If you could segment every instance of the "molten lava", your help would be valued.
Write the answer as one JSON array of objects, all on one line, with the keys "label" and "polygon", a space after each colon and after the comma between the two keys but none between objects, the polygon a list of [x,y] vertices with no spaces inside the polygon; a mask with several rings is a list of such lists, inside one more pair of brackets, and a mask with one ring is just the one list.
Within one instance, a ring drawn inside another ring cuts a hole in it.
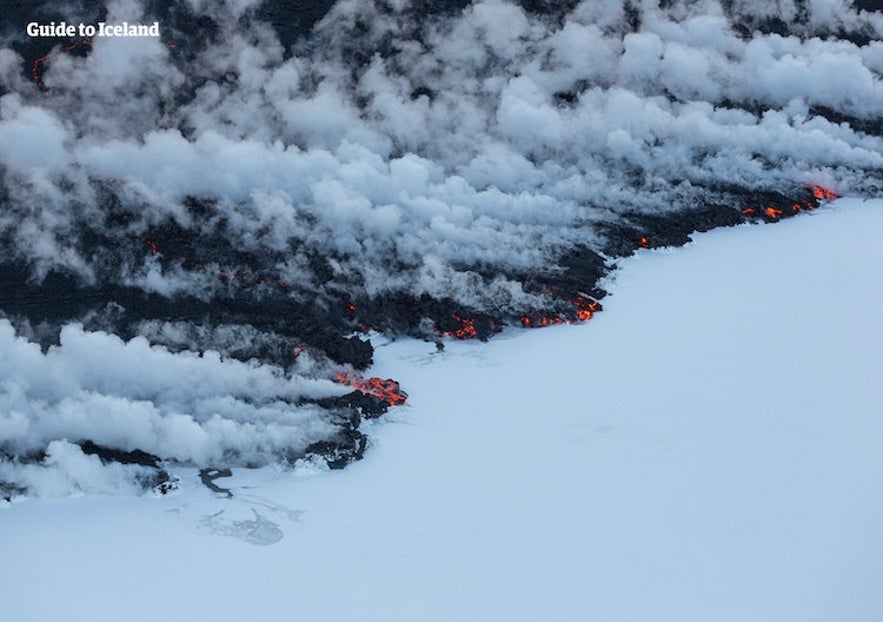
[{"label": "molten lava", "polygon": [[443,336],[452,337],[463,340],[476,338],[478,334],[475,326],[475,322],[473,319],[461,317],[455,314],[452,314],[452,318],[460,324],[460,328],[450,331],[440,331]]},{"label": "molten lava", "polygon": [[813,195],[816,199],[821,200],[833,200],[839,198],[837,194],[825,187],[813,184],[810,187]]},{"label": "molten lava", "polygon": [[814,184],[807,186],[808,193],[812,196],[792,200],[790,204],[782,202],[773,204],[761,209],[751,206],[741,209],[741,214],[746,218],[759,216],[769,221],[777,221],[783,218],[805,211],[810,211],[818,207],[820,201],[838,199],[838,195],[828,188]]},{"label": "molten lava", "polygon": [[142,236],[140,239],[140,241],[146,244],[151,250],[151,255],[157,255],[158,251],[157,244],[150,239]]},{"label": "molten lava", "polygon": [[785,213],[784,211],[773,207],[767,207],[763,210],[770,219],[776,220]]},{"label": "molten lava", "polygon": [[[36,59],[33,64],[32,69],[32,76],[34,81],[42,92],[48,90],[42,80],[43,68],[43,64],[58,52],[51,51],[50,52]],[[82,46],[91,46],[91,41],[87,39],[83,39],[68,46],[63,48],[62,51],[69,53],[74,51]]]},{"label": "molten lava", "polygon": [[347,385],[362,393],[374,396],[390,407],[399,406],[405,403],[407,399],[407,393],[402,391],[398,382],[391,379],[383,379],[375,377],[365,379],[357,376],[339,373],[336,376],[337,381]]},{"label": "molten lava", "polygon": [[571,302],[577,307],[577,321],[589,321],[599,309],[599,303],[598,303],[583,296],[579,296]]},{"label": "molten lava", "polygon": [[576,308],[575,319],[557,316],[548,316],[540,313],[528,316],[522,316],[521,321],[522,326],[532,328],[538,328],[565,323],[571,324],[590,320],[600,308],[599,303],[586,297],[578,294],[577,297],[570,301]]},{"label": "molten lava", "polygon": [[638,243],[638,244],[640,248],[649,249],[650,247],[649,241],[647,237],[645,236],[646,237],[641,237]]},{"label": "molten lava", "polygon": [[528,316],[524,316],[521,318],[521,322],[524,327],[540,328],[552,325],[561,324],[565,322],[564,318],[556,317],[551,317],[543,315],[539,315],[532,317]]}]

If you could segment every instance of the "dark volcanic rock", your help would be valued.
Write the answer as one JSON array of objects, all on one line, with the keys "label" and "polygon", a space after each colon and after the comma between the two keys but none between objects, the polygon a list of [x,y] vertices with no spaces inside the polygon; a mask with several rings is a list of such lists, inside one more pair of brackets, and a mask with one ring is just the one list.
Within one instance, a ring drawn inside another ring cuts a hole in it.
[{"label": "dark volcanic rock", "polygon": [[[146,320],[181,321],[208,324],[241,324],[274,333],[325,352],[335,361],[361,369],[371,364],[373,352],[370,342],[354,337],[344,339],[339,335],[351,332],[353,322],[342,314],[330,314],[320,306],[295,300],[283,292],[277,293],[270,288],[259,292],[237,291],[213,301],[207,301],[184,295],[173,298],[145,292],[139,289],[107,283],[101,286],[87,286],[70,274],[51,272],[39,283],[31,282],[29,270],[20,264],[0,263],[0,287],[4,292],[0,313],[27,318],[33,325],[48,324],[57,328],[52,334],[56,336],[61,325],[95,315],[106,318],[105,311],[110,304],[118,310],[111,326],[86,327],[94,329],[111,329],[125,339],[135,337],[137,324]],[[241,358],[258,357],[265,361],[285,366],[290,363],[290,349],[283,352],[246,352]]]},{"label": "dark volcanic rock", "polygon": [[733,226],[752,220],[776,221],[793,216],[800,212],[818,207],[819,201],[808,188],[796,188],[788,194],[777,191],[749,191],[733,188],[722,188],[717,191],[729,195],[731,205],[713,205],[685,210],[672,211],[661,214],[633,214],[616,224],[601,227],[607,239],[604,252],[614,257],[631,255],[637,248],[652,248],[668,246],[682,246],[688,242],[692,233],[708,231],[715,228]]},{"label": "dark volcanic rock", "polygon": [[175,488],[175,483],[167,471],[161,465],[161,458],[138,449],[131,451],[121,450],[99,445],[87,439],[79,444],[83,453],[87,455],[97,455],[104,464],[114,462],[129,465],[138,465],[154,469],[154,473],[146,478],[139,478],[139,483],[146,489],[154,489],[161,494],[165,494]]},{"label": "dark volcanic rock", "polygon": [[373,347],[370,341],[353,336],[347,338],[335,337],[330,340],[325,348],[326,352],[331,359],[342,364],[349,364],[358,369],[364,369],[370,366],[373,362]]},{"label": "dark volcanic rock", "polygon": [[232,498],[233,494],[229,489],[223,488],[214,483],[214,479],[230,477],[232,476],[232,470],[228,468],[219,469],[215,468],[207,468],[200,470],[199,475],[201,482],[213,492],[225,495],[228,498]]},{"label": "dark volcanic rock", "polygon": [[529,291],[540,293],[547,291],[554,292],[557,297],[570,300],[580,294],[585,294],[596,300],[602,299],[607,293],[597,285],[609,270],[607,263],[601,255],[583,245],[578,245],[562,254],[554,266],[556,270],[552,272],[542,272],[526,276]]},{"label": "dark volcanic rock", "polygon": [[125,464],[132,464],[161,469],[159,457],[137,449],[133,451],[126,451],[99,445],[88,440],[83,442],[79,445],[83,453],[87,455],[97,455],[103,463],[114,462]]},{"label": "dark volcanic rock", "polygon": [[367,445],[367,436],[355,430],[349,430],[339,435],[335,439],[328,441],[321,441],[311,444],[306,451],[308,455],[316,455],[324,459],[331,469],[341,469],[350,463],[362,459]]},{"label": "dark volcanic rock", "polygon": [[631,254],[637,248],[643,247],[648,248],[671,246],[681,246],[689,242],[690,235],[695,232],[705,232],[717,227],[733,226],[744,222],[743,216],[738,209],[727,207],[711,207],[673,212],[660,215],[636,214],[628,218],[627,223],[605,227],[608,241],[604,251],[611,256],[623,256]]},{"label": "dark volcanic rock", "polygon": [[369,419],[376,418],[388,411],[390,405],[375,395],[356,390],[339,397],[325,398],[312,402],[320,406],[331,409],[350,409],[354,418],[350,422],[350,430],[354,430],[358,427],[360,416]]},{"label": "dark volcanic rock", "polygon": [[308,2],[262,2],[257,10],[256,15],[259,19],[272,25],[284,47],[288,49],[309,33],[313,26],[325,16],[334,4],[335,0],[312,0]]},{"label": "dark volcanic rock", "polygon": [[22,496],[27,493],[27,489],[21,486],[12,483],[0,481],[0,500],[7,501],[11,501],[13,497]]},{"label": "dark volcanic rock", "polygon": [[855,7],[861,10],[883,12],[883,0],[852,0]]}]

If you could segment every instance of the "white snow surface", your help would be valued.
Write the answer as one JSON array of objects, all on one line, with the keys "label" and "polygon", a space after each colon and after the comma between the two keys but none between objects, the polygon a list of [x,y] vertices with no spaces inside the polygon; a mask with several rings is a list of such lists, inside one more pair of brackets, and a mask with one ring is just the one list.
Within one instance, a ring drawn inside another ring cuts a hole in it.
[{"label": "white snow surface", "polygon": [[881,411],[883,201],[840,200],[823,210],[773,226],[745,226],[702,234],[688,248],[641,253],[622,262],[603,312],[586,325],[508,332],[488,343],[450,343],[442,354],[423,342],[401,341],[378,348],[373,374],[398,379],[411,396],[408,404],[368,427],[373,443],[364,460],[335,473],[304,465],[295,473],[272,469],[240,470],[216,483],[233,489],[233,499],[222,499],[199,484],[195,471],[179,470],[181,490],[162,498],[116,496],[26,500],[0,508],[0,619],[12,621],[240,621],[247,620],[470,621],[875,622],[883,619],[883,415]]}]

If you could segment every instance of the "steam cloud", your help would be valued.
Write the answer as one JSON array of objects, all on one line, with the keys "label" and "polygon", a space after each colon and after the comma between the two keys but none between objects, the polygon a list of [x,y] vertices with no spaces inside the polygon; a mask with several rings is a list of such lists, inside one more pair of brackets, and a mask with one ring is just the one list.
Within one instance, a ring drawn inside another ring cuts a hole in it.
[{"label": "steam cloud", "polygon": [[[178,1],[175,14],[209,18],[211,26],[189,34],[164,21],[165,39],[94,39],[87,54],[57,53],[43,63],[44,93],[22,68],[34,61],[13,51],[19,32],[0,51],[1,261],[26,267],[32,283],[61,272],[88,286],[126,285],[172,299],[184,295],[210,302],[222,294],[214,272],[260,266],[288,287],[282,295],[318,304],[337,291],[373,300],[400,293],[453,301],[477,310],[517,312],[537,302],[516,275],[551,266],[563,251],[581,245],[600,252],[607,242],[608,228],[636,214],[660,214],[735,203],[740,192],[795,189],[816,182],[853,195],[880,192],[883,166],[883,15],[858,10],[845,0],[597,1],[554,3],[487,0],[429,9],[422,1],[339,0],[309,33],[282,41],[257,0]],[[170,350],[70,325],[61,331],[60,345],[44,353],[3,322],[0,326],[0,444],[9,458],[0,464],[0,480],[56,494],[94,481],[99,489],[125,489],[135,467],[97,464],[69,443],[84,440],[196,464],[265,463],[334,433],[321,409],[291,408],[299,395],[331,395],[336,389],[271,367],[187,352],[207,345],[183,338]],[[95,244],[90,240],[135,240],[169,224],[196,240],[214,240],[238,254],[201,271],[120,245]],[[158,17],[147,0],[112,0],[106,4],[108,22],[151,22]],[[138,329],[154,343],[169,343],[169,329],[147,323]],[[17,457],[42,452],[41,462],[23,465]]]},{"label": "steam cloud", "polygon": [[[278,368],[222,358],[216,353],[172,353],[141,338],[126,343],[111,334],[85,332],[79,326],[66,326],[61,332],[60,345],[43,354],[38,345],[16,336],[10,322],[0,319],[0,388],[0,447],[8,454],[23,456],[46,453],[42,466],[58,467],[59,472],[47,474],[38,466],[0,462],[0,478],[39,492],[75,490],[100,491],[122,487],[118,478],[97,479],[86,476],[101,470],[98,456],[86,457],[75,443],[87,440],[126,451],[140,450],[182,463],[257,466],[273,462],[286,455],[295,460],[312,443],[332,437],[338,430],[319,406],[296,406],[301,399],[331,397],[347,391],[329,381],[310,380],[284,373]],[[132,471],[146,478],[145,469],[112,465],[115,470]]]}]

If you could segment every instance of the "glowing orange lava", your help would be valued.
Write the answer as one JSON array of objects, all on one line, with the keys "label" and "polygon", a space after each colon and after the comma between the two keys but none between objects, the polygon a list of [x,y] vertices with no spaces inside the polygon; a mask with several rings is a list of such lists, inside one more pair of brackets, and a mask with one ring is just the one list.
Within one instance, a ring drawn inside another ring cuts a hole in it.
[{"label": "glowing orange lava", "polygon": [[451,331],[440,331],[443,336],[452,337],[463,340],[477,338],[477,332],[474,320],[461,317],[452,313],[452,317],[461,324],[461,328]]},{"label": "glowing orange lava", "polygon": [[398,382],[391,379],[383,379],[375,377],[365,379],[357,376],[338,373],[335,377],[338,382],[350,386],[356,390],[363,393],[374,396],[387,405],[392,407],[399,406],[405,403],[407,399],[407,393],[402,391]]},{"label": "glowing orange lava", "polygon": [[814,184],[810,186],[814,197],[819,200],[833,200],[839,198],[839,195],[838,195],[829,189],[825,187]]},{"label": "glowing orange lava", "polygon": [[158,254],[157,244],[153,241],[148,238],[141,236],[140,240],[148,246],[151,250],[151,254],[156,255]]},{"label": "glowing orange lava", "polygon": [[641,237],[639,241],[639,247],[646,249],[650,248],[649,240],[645,235],[645,237]]},{"label": "glowing orange lava", "polygon": [[521,319],[521,322],[524,327],[538,328],[565,323],[565,319],[558,317],[552,317],[542,315],[532,318],[524,315]]},{"label": "glowing orange lava", "polygon": [[599,309],[599,305],[597,302],[582,296],[578,296],[575,300],[571,301],[577,306],[577,321],[589,321]]},{"label": "glowing orange lava", "polygon": [[778,219],[778,218],[784,214],[784,211],[771,207],[766,207],[764,210],[768,217],[774,220]]},{"label": "glowing orange lava", "polygon": [[824,200],[831,200],[839,198],[837,194],[828,188],[816,184],[812,184],[807,187],[812,195],[813,199],[808,199],[794,200],[790,205],[790,210],[783,206],[780,208],[769,206],[760,210],[754,207],[748,207],[741,209],[742,215],[747,217],[760,215],[770,220],[776,221],[785,216],[796,214],[800,212],[815,210],[818,206],[818,202]]},{"label": "glowing orange lava", "polygon": [[[34,61],[32,68],[32,76],[34,81],[40,90],[44,91],[48,90],[42,80],[42,65],[49,59],[58,53],[54,51],[50,51],[50,52],[40,57]],[[82,40],[74,43],[62,48],[62,51],[67,52],[71,52],[82,46],[91,46],[91,41],[87,39]]]},{"label": "glowing orange lava", "polygon": [[570,301],[576,308],[576,319],[570,319],[557,316],[536,315],[532,316],[523,316],[521,319],[522,326],[532,328],[539,328],[566,323],[571,324],[590,320],[599,309],[600,307],[599,303],[579,294],[576,298]]}]

